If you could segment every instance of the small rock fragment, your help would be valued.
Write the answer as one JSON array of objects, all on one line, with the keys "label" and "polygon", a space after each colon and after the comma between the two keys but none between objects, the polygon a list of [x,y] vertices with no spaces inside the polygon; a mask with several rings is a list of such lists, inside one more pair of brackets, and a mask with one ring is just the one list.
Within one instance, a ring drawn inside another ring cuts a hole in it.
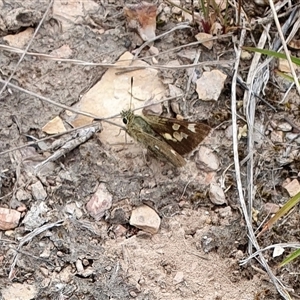
[{"label": "small rock fragment", "polygon": [[105,184],[104,183],[100,183],[95,193],[86,205],[86,208],[89,213],[94,219],[98,221],[99,220],[103,217],[105,213],[112,205],[112,196],[108,191]]},{"label": "small rock fragment", "polygon": [[44,267],[41,267],[39,268],[41,272],[44,277],[48,277],[49,273],[49,270],[48,269]]},{"label": "small rock fragment", "polygon": [[[183,91],[179,88],[176,86],[172,84],[169,84],[169,91],[170,97],[181,96],[183,95]],[[172,101],[171,103],[173,103]]]},{"label": "small rock fragment", "polygon": [[178,102],[172,101],[171,104],[171,108],[172,110],[177,116],[181,113]]},{"label": "small rock fragment", "polygon": [[77,23],[80,18],[85,18],[88,11],[89,13],[99,11],[100,5],[94,1],[84,0],[86,1],[54,1],[52,8],[52,14],[53,18],[58,21],[60,25],[60,29],[62,33],[67,32],[72,29]]},{"label": "small rock fragment", "polygon": [[173,284],[175,284],[175,285],[180,283],[184,281],[184,276],[183,272],[179,271],[180,272],[177,272],[173,279]]},{"label": "small rock fragment", "polygon": [[72,279],[74,276],[72,269],[72,266],[70,265],[66,266],[68,267],[63,268],[59,274],[58,273],[57,279],[63,282],[64,283],[69,283]]},{"label": "small rock fragment", "polygon": [[32,193],[33,196],[35,200],[40,201],[46,200],[47,194],[41,182],[39,181],[37,181],[37,182],[31,185]]},{"label": "small rock fragment", "polygon": [[[288,62],[287,59],[283,59],[279,58],[278,63],[278,67],[279,71],[281,71],[287,73],[291,73],[291,70]],[[293,63],[292,64],[294,69],[297,69],[297,65]]]},{"label": "small rock fragment", "polygon": [[300,185],[298,180],[297,179],[293,179],[293,180],[287,183],[284,183],[283,186],[287,191],[291,197],[295,196],[299,191],[300,193]]},{"label": "small rock fragment", "polygon": [[209,101],[213,100],[217,101],[219,97],[224,86],[224,83],[227,77],[225,74],[218,70],[213,70],[209,72],[203,72],[203,75],[198,79],[196,83],[197,87],[196,89],[198,94],[199,99],[203,100],[204,101]]},{"label": "small rock fragment", "polygon": [[275,130],[271,132],[271,141],[274,142],[283,143],[283,133],[284,132]]},{"label": "small rock fragment", "polygon": [[197,53],[196,49],[185,49],[181,50],[181,51],[177,53],[177,56],[182,60],[187,62],[188,63],[192,63],[195,59]]},{"label": "small rock fragment", "polygon": [[136,236],[137,238],[146,239],[150,239],[152,238],[152,234],[149,233],[141,230],[138,232],[137,232]]},{"label": "small rock fragment", "polygon": [[12,284],[1,289],[2,299],[5,300],[10,300],[14,299],[16,300],[20,299],[25,300],[30,300],[35,299],[35,298],[37,294],[37,290],[35,286],[24,283],[12,283]]},{"label": "small rock fragment", "polygon": [[[19,7],[15,9],[11,9],[8,14],[5,15],[5,21],[6,29],[10,31],[17,31],[22,29],[23,28],[33,27],[36,24],[38,24],[42,17],[41,12],[37,10],[25,9],[25,7]],[[1,7],[3,7],[2,3],[1,2]]]},{"label": "small rock fragment", "polygon": [[218,8],[218,10],[222,11],[226,9],[227,5],[227,2],[223,0],[214,0],[215,4]]},{"label": "small rock fragment", "polygon": [[214,249],[216,248],[216,242],[213,237],[211,237],[207,235],[203,235],[201,239],[201,245],[202,249],[205,253],[209,253],[210,252]]},{"label": "small rock fragment", "polygon": [[151,46],[149,49],[149,53],[152,55],[158,55],[159,53],[159,51],[157,47]]},{"label": "small rock fragment", "polygon": [[69,171],[63,170],[61,171],[60,171],[58,175],[59,175],[60,179],[62,179],[64,181],[71,183],[73,182],[72,176]]},{"label": "small rock fragment", "polygon": [[43,251],[40,255],[41,258],[49,258],[51,254],[52,250],[52,248],[53,248],[51,244],[46,244],[44,247]]},{"label": "small rock fragment", "polygon": [[155,37],[156,23],[156,16],[157,8],[156,4],[148,3],[143,1],[137,4],[127,4],[124,8],[124,13],[126,17],[127,21],[128,28],[130,28],[137,31],[142,39],[145,41],[147,41]]},{"label": "small rock fragment", "polygon": [[150,114],[154,115],[158,115],[158,116],[162,114],[163,110],[162,104],[160,103],[153,103],[153,105],[150,104],[154,101],[149,100],[151,101],[146,101],[145,104],[146,105],[150,105],[150,106],[143,108],[143,114],[145,115]]},{"label": "small rock fragment", "polygon": [[127,230],[124,226],[120,225],[118,225],[113,229],[114,235],[115,233],[116,238],[118,238],[122,237],[126,235]]},{"label": "small rock fragment", "polygon": [[214,22],[211,27],[210,31],[209,31],[211,35],[215,36],[218,35],[218,36],[223,34],[223,29],[222,25],[218,22]]},{"label": "small rock fragment", "polygon": [[80,275],[86,278],[87,277],[91,276],[94,272],[94,269],[90,266],[88,267],[82,271]]},{"label": "small rock fragment", "polygon": [[8,230],[16,228],[18,226],[21,215],[21,213],[13,209],[4,208],[0,208],[0,230]]},{"label": "small rock fragment", "polygon": [[277,127],[279,131],[280,130],[286,132],[288,132],[292,130],[292,125],[290,125],[290,124],[286,122],[281,122],[283,123],[279,123]]},{"label": "small rock fragment", "polygon": [[177,15],[181,14],[182,10],[179,8],[181,5],[181,1],[179,0],[173,0],[172,3],[176,4],[172,6],[171,13]]},{"label": "small rock fragment", "polygon": [[85,269],[82,262],[83,261],[79,259],[77,260],[75,266],[76,264],[77,273],[82,276],[85,277],[87,277],[93,274],[94,270],[93,268],[89,266],[86,268]]},{"label": "small rock fragment", "polygon": [[274,214],[280,209],[279,205],[278,205],[274,203],[273,203],[268,202],[264,204],[264,210],[268,213]]},{"label": "small rock fragment", "polygon": [[242,50],[241,55],[241,60],[248,61],[252,59],[252,57],[251,53],[247,52],[249,51]]},{"label": "small rock fragment", "polygon": [[80,259],[77,259],[76,264],[75,262],[76,268],[78,273],[80,274],[84,269],[82,262]]},{"label": "small rock fragment", "polygon": [[220,205],[227,204],[227,201],[224,193],[221,187],[216,183],[211,183],[210,186],[209,195],[211,202],[217,205]]},{"label": "small rock fragment", "polygon": [[[195,37],[197,40],[198,41],[209,39],[213,37],[212,35],[207,33],[201,32],[196,35],[195,36]],[[209,40],[211,41],[207,41],[202,43],[207,49],[211,50],[213,46],[213,40]]]},{"label": "small rock fragment", "polygon": [[80,208],[78,207],[77,207],[76,203],[73,202],[73,203],[66,204],[65,208],[65,212],[73,216],[74,218],[74,216],[78,219],[80,219],[81,218],[83,213],[82,212]]},{"label": "small rock fragment", "polygon": [[49,210],[49,207],[44,203],[46,202],[36,202],[38,203],[34,203],[26,215],[22,223],[25,225],[25,229],[29,231],[31,231],[39,227],[48,221],[48,216],[47,218],[46,214]]},{"label": "small rock fragment", "polygon": [[132,211],[131,217],[129,222],[130,224],[131,225],[150,233],[153,234],[157,233],[159,229],[161,220],[160,219],[160,218],[154,210],[149,207],[145,205],[141,205],[143,206],[138,207]]},{"label": "small rock fragment", "polygon": [[297,133],[287,132],[289,133],[286,133],[285,137],[287,137],[285,138],[291,141],[292,141],[296,140],[297,143],[297,139],[299,136],[299,134]]},{"label": "small rock fragment", "polygon": [[273,253],[273,258],[282,255],[285,250],[282,246],[278,245],[277,244],[274,248]]},{"label": "small rock fragment", "polygon": [[53,134],[62,133],[66,131],[66,129],[61,118],[58,116],[56,116],[56,117],[48,122],[42,129],[42,131],[48,134]]},{"label": "small rock fragment", "polygon": [[227,207],[221,208],[219,210],[219,216],[225,219],[226,218],[230,218],[232,215],[232,210],[230,206],[225,206]]},{"label": "small rock fragment", "polygon": [[23,189],[19,189],[16,193],[16,199],[19,201],[24,201],[30,199],[31,199],[31,195],[26,191]]},{"label": "small rock fragment", "polygon": [[190,24],[192,24],[193,20],[193,16],[191,14],[184,11],[182,11],[182,21],[187,22]]},{"label": "small rock fragment", "polygon": [[34,32],[34,29],[30,27],[27,29],[16,34],[4,36],[3,39],[4,40],[11,46],[16,47],[21,49],[24,48],[29,41],[32,37]]},{"label": "small rock fragment", "polygon": [[216,171],[219,167],[219,160],[217,156],[212,152],[212,150],[204,146],[201,146],[199,150],[198,154],[196,158],[196,163],[199,168],[208,171]]},{"label": "small rock fragment", "polygon": [[65,45],[61,46],[61,47],[50,52],[50,55],[55,56],[59,58],[70,58],[72,55],[72,50],[69,45]]},{"label": "small rock fragment", "polygon": [[88,259],[84,258],[83,260],[82,258],[82,262],[83,266],[87,267],[87,265],[88,267],[90,263],[89,263]]}]

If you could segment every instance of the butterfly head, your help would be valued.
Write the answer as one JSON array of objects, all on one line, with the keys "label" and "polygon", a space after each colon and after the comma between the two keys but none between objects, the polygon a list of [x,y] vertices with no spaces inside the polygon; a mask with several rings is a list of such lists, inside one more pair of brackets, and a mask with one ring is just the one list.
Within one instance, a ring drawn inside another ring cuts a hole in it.
[{"label": "butterfly head", "polygon": [[122,120],[125,125],[128,125],[131,121],[133,119],[134,115],[132,111],[133,110],[128,109],[130,110],[123,110],[121,113]]}]

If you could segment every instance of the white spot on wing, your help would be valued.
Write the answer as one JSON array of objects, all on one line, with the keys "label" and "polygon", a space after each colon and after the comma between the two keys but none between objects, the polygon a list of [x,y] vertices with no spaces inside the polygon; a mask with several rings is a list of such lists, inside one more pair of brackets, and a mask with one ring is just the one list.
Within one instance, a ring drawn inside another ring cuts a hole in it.
[{"label": "white spot on wing", "polygon": [[188,129],[193,132],[196,133],[196,129],[195,128],[196,124],[194,123],[192,123],[188,125]]},{"label": "white spot on wing", "polygon": [[163,136],[166,140],[171,140],[176,142],[177,140],[172,137],[169,133],[164,133]]},{"label": "white spot on wing", "polygon": [[178,141],[182,141],[182,138],[183,140],[182,134],[181,134],[178,132],[174,132],[173,134],[174,138]]},{"label": "white spot on wing", "polygon": [[175,123],[172,125],[172,129],[176,131],[180,128],[180,125],[176,123]]}]

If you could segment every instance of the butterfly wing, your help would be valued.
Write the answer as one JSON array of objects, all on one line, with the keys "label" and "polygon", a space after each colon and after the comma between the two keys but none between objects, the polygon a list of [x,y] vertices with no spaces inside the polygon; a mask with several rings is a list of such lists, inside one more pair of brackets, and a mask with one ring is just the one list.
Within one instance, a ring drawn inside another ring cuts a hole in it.
[{"label": "butterfly wing", "polygon": [[164,138],[164,139],[175,151],[181,155],[183,155],[190,152],[198,146],[209,133],[211,129],[208,125],[198,122],[190,122],[182,120],[183,121],[172,118],[159,117],[151,115],[147,115],[145,118],[153,130],[157,133]]},{"label": "butterfly wing", "polygon": [[142,143],[145,147],[151,151],[158,157],[164,160],[168,161],[172,164],[177,167],[181,167],[185,165],[187,163],[186,162],[182,156],[178,153],[168,144],[164,141],[159,139],[152,135],[147,133],[139,128],[135,127],[133,128],[127,129],[128,134],[140,143]]}]

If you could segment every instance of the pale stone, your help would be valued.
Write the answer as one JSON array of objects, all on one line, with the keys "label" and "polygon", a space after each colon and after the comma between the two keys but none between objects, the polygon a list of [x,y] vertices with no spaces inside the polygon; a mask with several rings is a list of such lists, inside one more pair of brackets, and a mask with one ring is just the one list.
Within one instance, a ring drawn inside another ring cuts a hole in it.
[{"label": "pale stone", "polygon": [[220,11],[222,11],[226,9],[227,5],[227,1],[225,0],[214,0],[215,3]]},{"label": "pale stone", "polygon": [[[78,110],[87,112],[102,118],[110,117],[119,113],[123,110],[130,109],[134,109],[143,105],[146,100],[152,99],[153,103],[162,100],[166,92],[165,87],[160,80],[158,74],[157,70],[149,68],[139,70],[129,73],[125,73],[120,76],[115,74],[121,70],[111,68],[102,76],[101,80],[97,83],[86,93],[75,107]],[[103,131],[98,135],[103,143],[114,144],[124,143],[125,139],[125,132],[121,131],[119,127],[103,122]],[[68,121],[75,127],[92,123],[92,119],[81,115],[79,116],[69,113]],[[121,66],[129,66],[133,57],[129,52],[125,52],[120,58],[116,65]],[[135,60],[131,66],[149,66],[148,64],[140,60]],[[120,117],[111,120],[118,125],[124,126]],[[130,93],[130,84],[132,75],[133,77],[132,100]],[[141,111],[135,111],[135,114],[141,114]],[[128,136],[128,143],[133,140]]]},{"label": "pale stone", "polygon": [[157,47],[151,46],[149,49],[149,53],[152,55],[158,55],[159,53],[159,49]]},{"label": "pale stone", "polygon": [[196,163],[200,168],[205,170],[208,171],[216,171],[219,167],[219,160],[217,156],[212,152],[212,150],[204,146],[201,146],[198,152],[198,154],[196,158]]},{"label": "pale stone", "polygon": [[267,213],[271,213],[272,214],[276,213],[279,209],[280,208],[279,205],[278,205],[274,203],[272,203],[268,202],[264,204],[264,209]]},{"label": "pale stone", "polygon": [[1,288],[2,299],[5,300],[13,300],[11,299],[19,300],[17,299],[28,300],[35,299],[35,298],[37,294],[37,290],[35,286],[24,283],[13,283],[10,285],[7,283],[6,287]]},{"label": "pale stone", "polygon": [[175,285],[180,283],[184,281],[184,276],[183,272],[179,271],[180,272],[177,272],[173,279],[173,282]]},{"label": "pale stone", "polygon": [[282,131],[277,131],[275,130],[271,132],[271,140],[272,142],[283,143],[283,139],[284,135]]},{"label": "pale stone", "polygon": [[[177,5],[177,6],[173,6],[172,9],[172,13],[176,15],[180,14],[182,10],[179,8],[181,6],[180,0],[172,0],[173,3]],[[177,7],[178,5],[179,7]]]},{"label": "pale stone", "polygon": [[159,229],[161,220],[157,213],[152,209],[145,205],[141,205],[143,206],[138,207],[132,211],[132,214],[129,222],[130,224],[131,225],[150,233],[153,234],[157,233]]},{"label": "pale stone", "polygon": [[49,207],[46,205],[44,201],[39,202],[37,201],[31,206],[30,211],[28,211],[22,223],[25,225],[25,229],[29,231],[31,231],[39,227],[48,221],[48,218],[46,213],[49,211]]},{"label": "pale stone", "polygon": [[[281,57],[278,61],[278,67],[279,71],[287,73],[291,73],[290,67],[288,63],[287,59],[281,59]],[[292,62],[293,67],[296,71],[297,68],[297,65],[293,63]]]},{"label": "pale stone", "polygon": [[78,207],[77,207],[76,203],[73,202],[73,203],[66,204],[65,208],[65,212],[68,213],[74,217],[74,216],[78,219],[80,219],[81,218],[83,214],[80,208]]},{"label": "pale stone", "polygon": [[56,116],[56,117],[48,122],[42,129],[42,131],[48,134],[53,134],[62,133],[66,131],[66,129],[61,118],[58,116]]},{"label": "pale stone", "polygon": [[79,259],[77,259],[76,263],[75,263],[77,271],[80,275],[81,272],[83,272],[84,268],[81,260]]},{"label": "pale stone", "polygon": [[5,208],[0,208],[0,230],[6,230],[13,229],[17,227],[21,216],[21,213],[13,209]]},{"label": "pale stone", "polygon": [[[195,38],[198,40],[196,41],[200,41],[212,38],[213,36],[210,34],[202,32],[201,32],[196,35],[195,34]],[[206,41],[202,43],[207,49],[211,50],[213,46],[213,40],[209,40],[211,41]]]},{"label": "pale stone", "polygon": [[198,94],[199,99],[206,101],[214,100],[217,101],[221,93],[224,86],[224,83],[227,77],[225,74],[218,70],[213,70],[209,72],[204,72],[202,76],[198,79],[196,83],[197,87],[196,89]]},{"label": "pale stone", "polygon": [[21,48],[21,49],[25,47],[32,37],[34,32],[34,29],[30,27],[23,31],[19,33],[12,35],[8,35],[3,37],[3,40],[6,41],[9,45],[14,47]]},{"label": "pale stone", "polygon": [[286,132],[288,132],[292,130],[292,127],[289,123],[285,122],[281,122],[283,123],[279,123],[277,127],[279,130]]},{"label": "pale stone", "polygon": [[77,24],[82,24],[82,18],[86,17],[88,11],[100,11],[100,6],[95,2],[91,0],[63,1],[59,0],[55,0],[52,7],[52,17],[58,21],[61,26],[62,32],[69,30]]},{"label": "pale stone", "polygon": [[104,183],[100,183],[96,191],[92,197],[86,205],[86,208],[89,213],[94,219],[98,221],[99,220],[103,217],[105,213],[112,205],[112,195],[108,191],[105,184]]},{"label": "pale stone", "polygon": [[227,217],[227,219],[231,217],[232,217],[232,210],[230,206],[225,206],[227,207],[221,208],[219,210],[219,215],[220,217],[226,219]]},{"label": "pale stone", "polygon": [[246,61],[248,61],[252,59],[252,54],[250,52],[243,50],[242,49],[241,56],[241,60]]},{"label": "pale stone", "polygon": [[35,200],[40,201],[46,200],[47,194],[41,182],[39,181],[37,181],[37,182],[31,185],[32,193],[33,196]]},{"label": "pale stone", "polygon": [[73,52],[69,45],[64,45],[60,47],[61,48],[56,49],[51,52],[50,51],[50,55],[55,56],[59,58],[69,58],[71,57]]},{"label": "pale stone", "polygon": [[293,179],[293,180],[286,184],[283,184],[283,186],[287,191],[291,197],[295,196],[296,194],[300,192],[300,185],[298,180],[297,179]]},{"label": "pale stone", "polygon": [[284,253],[285,249],[279,245],[277,245],[274,247],[273,254],[273,258],[276,257],[280,256]]},{"label": "pale stone", "polygon": [[209,195],[211,202],[217,205],[220,205],[227,204],[227,201],[224,192],[220,186],[216,183],[211,183],[209,193]]}]

